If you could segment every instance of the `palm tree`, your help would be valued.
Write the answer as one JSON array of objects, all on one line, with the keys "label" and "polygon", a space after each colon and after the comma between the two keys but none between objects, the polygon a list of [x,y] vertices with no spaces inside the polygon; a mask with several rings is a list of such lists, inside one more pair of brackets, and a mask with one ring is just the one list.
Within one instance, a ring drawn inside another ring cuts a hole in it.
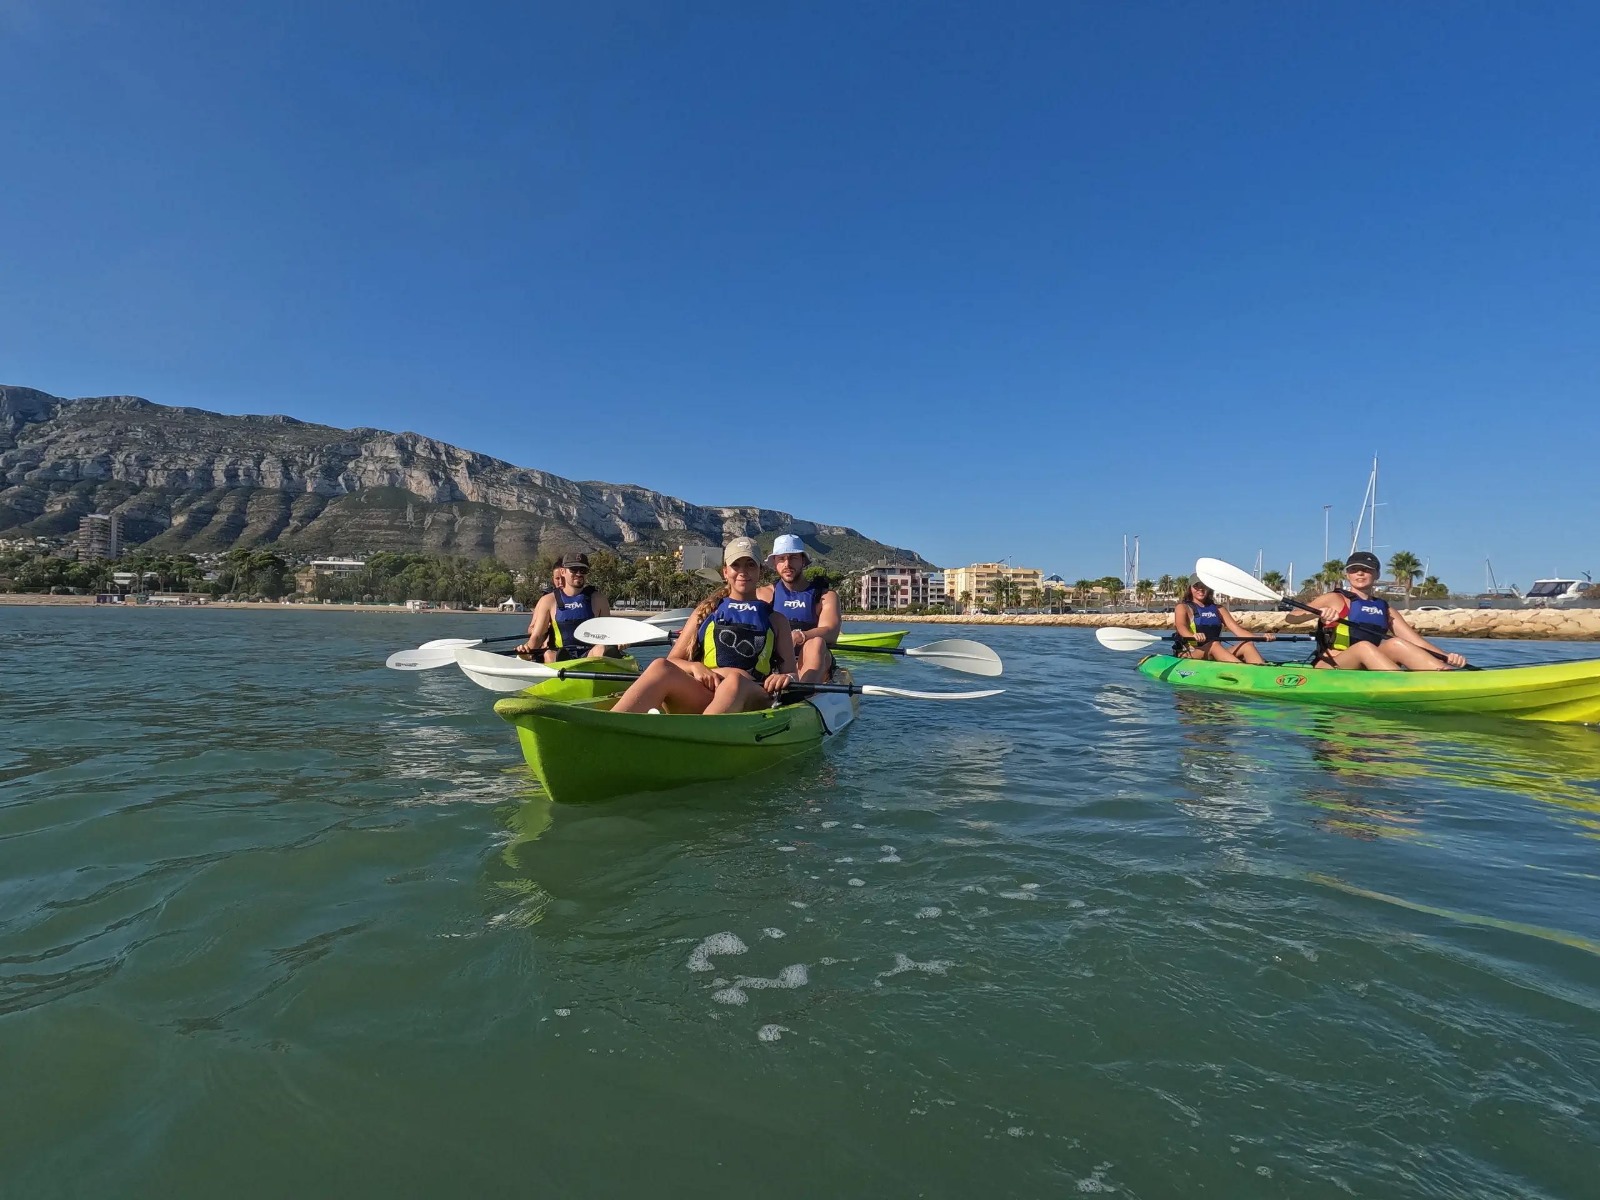
[{"label": "palm tree", "polygon": [[1323,564],[1317,578],[1324,585],[1330,587],[1337,587],[1344,579],[1344,563],[1338,560],[1329,560]]},{"label": "palm tree", "polygon": [[1449,588],[1439,580],[1437,576],[1428,575],[1415,593],[1420,597],[1430,599],[1442,599],[1449,595]]},{"label": "palm tree", "polygon": [[1286,581],[1283,575],[1276,571],[1268,571],[1263,574],[1262,581],[1266,586],[1280,592],[1285,589]]},{"label": "palm tree", "polygon": [[1163,574],[1157,581],[1157,591],[1160,596],[1172,596],[1175,583],[1174,577],[1169,574]]},{"label": "palm tree", "polygon": [[1399,551],[1391,556],[1389,564],[1390,574],[1394,581],[1402,585],[1408,599],[1409,598],[1416,578],[1423,574],[1422,564],[1415,555],[1407,551]]},{"label": "palm tree", "polygon": [[1135,590],[1138,600],[1142,603],[1148,603],[1154,594],[1155,584],[1146,578],[1137,582]]}]

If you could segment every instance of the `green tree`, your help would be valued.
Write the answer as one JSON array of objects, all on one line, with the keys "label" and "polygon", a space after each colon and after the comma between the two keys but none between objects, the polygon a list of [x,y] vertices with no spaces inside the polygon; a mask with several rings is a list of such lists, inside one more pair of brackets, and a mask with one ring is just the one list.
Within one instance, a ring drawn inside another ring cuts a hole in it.
[{"label": "green tree", "polygon": [[1315,578],[1319,583],[1329,588],[1338,587],[1344,578],[1344,562],[1337,560],[1326,561]]},{"label": "green tree", "polygon": [[1268,571],[1263,574],[1262,581],[1265,585],[1277,591],[1281,592],[1285,589],[1286,581],[1284,577],[1280,572],[1274,571]]},{"label": "green tree", "polygon": [[1437,576],[1429,575],[1424,580],[1416,592],[1417,597],[1429,599],[1442,599],[1449,596],[1449,588],[1439,580]]},{"label": "green tree", "polygon": [[1391,578],[1396,582],[1401,584],[1407,597],[1411,595],[1412,589],[1417,577],[1423,574],[1422,562],[1410,551],[1399,551],[1391,556],[1389,563]]}]

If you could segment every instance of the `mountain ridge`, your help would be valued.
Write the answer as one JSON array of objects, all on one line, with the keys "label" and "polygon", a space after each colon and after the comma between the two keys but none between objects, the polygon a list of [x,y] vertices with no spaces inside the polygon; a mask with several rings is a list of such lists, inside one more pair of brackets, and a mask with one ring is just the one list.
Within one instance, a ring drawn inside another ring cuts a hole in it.
[{"label": "mountain ridge", "polygon": [[722,544],[732,537],[796,532],[828,562],[848,569],[883,559],[927,565],[915,552],[876,541],[851,528],[813,521],[754,505],[699,506],[636,484],[573,480],[537,468],[523,467],[415,432],[322,425],[284,414],[229,415],[191,406],[168,406],[130,395],[68,399],[27,387],[0,385],[0,536],[65,535],[90,511],[120,514],[126,542],[165,551],[203,552],[268,545],[305,553],[404,551],[500,558],[513,564],[564,551],[609,549],[627,553],[665,552],[686,541]]}]

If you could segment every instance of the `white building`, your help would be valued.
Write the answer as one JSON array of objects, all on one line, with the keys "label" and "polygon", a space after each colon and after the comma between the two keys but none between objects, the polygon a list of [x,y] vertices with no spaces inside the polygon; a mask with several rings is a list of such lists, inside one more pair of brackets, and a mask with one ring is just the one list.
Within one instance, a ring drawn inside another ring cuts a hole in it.
[{"label": "white building", "polygon": [[928,573],[916,567],[896,564],[882,564],[865,569],[860,577],[857,601],[860,609],[897,609],[927,605],[929,601]]}]

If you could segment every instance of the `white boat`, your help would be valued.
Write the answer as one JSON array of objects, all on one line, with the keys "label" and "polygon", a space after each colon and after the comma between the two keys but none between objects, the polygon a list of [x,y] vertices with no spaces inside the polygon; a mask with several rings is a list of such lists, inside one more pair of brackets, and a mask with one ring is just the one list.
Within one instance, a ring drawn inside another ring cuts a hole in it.
[{"label": "white boat", "polygon": [[1522,598],[1524,605],[1543,606],[1565,604],[1583,599],[1586,591],[1594,586],[1590,574],[1584,571],[1582,579],[1562,578],[1549,578],[1536,580]]}]

